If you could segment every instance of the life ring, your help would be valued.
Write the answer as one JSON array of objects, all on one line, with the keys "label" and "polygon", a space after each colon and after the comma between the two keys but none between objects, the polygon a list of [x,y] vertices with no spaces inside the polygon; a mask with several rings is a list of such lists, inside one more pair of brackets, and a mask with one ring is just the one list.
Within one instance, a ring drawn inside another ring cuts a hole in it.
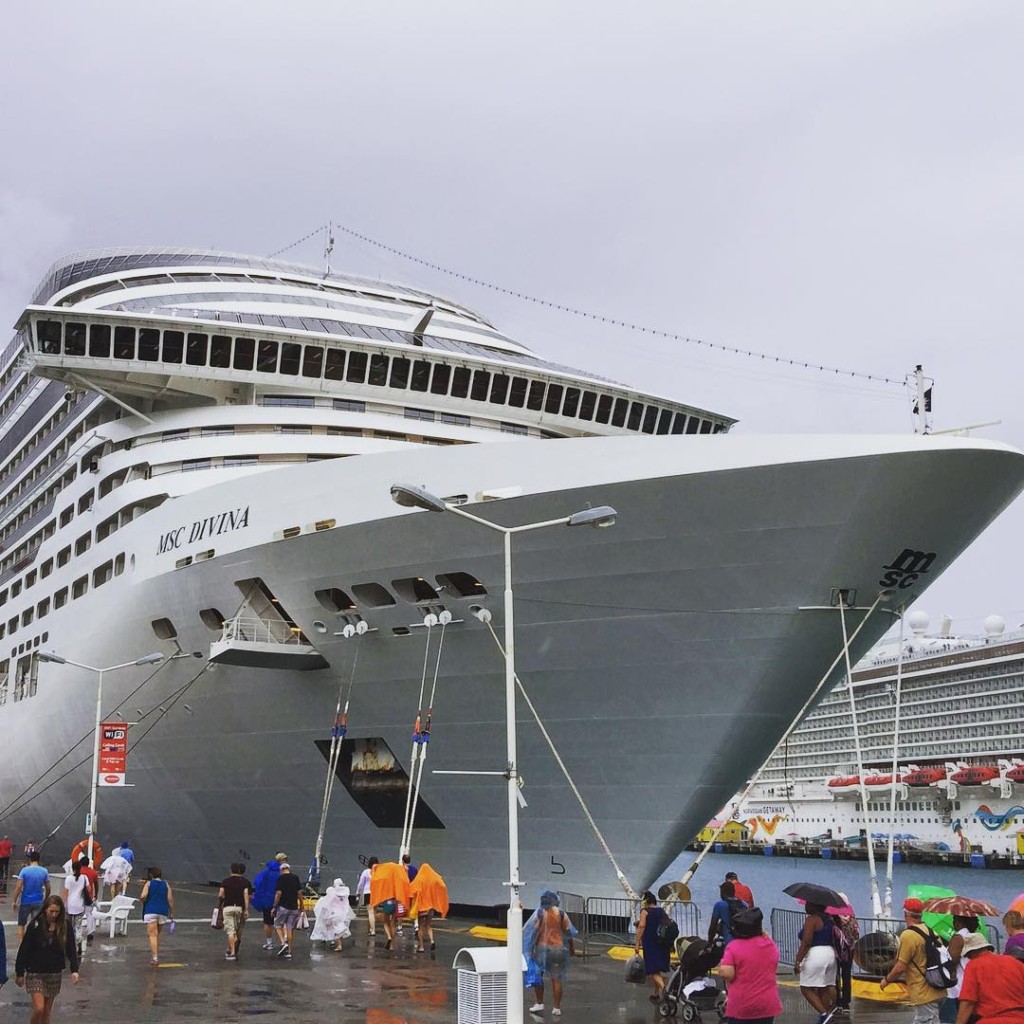
[{"label": "life ring", "polygon": [[[88,856],[89,839],[87,838],[79,842],[71,851],[71,858],[72,863],[77,863],[82,856]],[[93,839],[93,855],[89,866],[94,867],[103,861],[104,855],[102,847]]]}]

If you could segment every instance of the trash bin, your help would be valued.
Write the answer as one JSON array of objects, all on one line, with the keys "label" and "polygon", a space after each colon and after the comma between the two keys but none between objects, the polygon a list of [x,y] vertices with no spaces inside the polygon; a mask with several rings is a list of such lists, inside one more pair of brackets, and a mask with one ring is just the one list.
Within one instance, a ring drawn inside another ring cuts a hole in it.
[{"label": "trash bin", "polygon": [[[507,1024],[506,995],[507,951],[505,947],[464,947],[458,951],[452,965],[458,971],[457,990],[457,1024]],[[520,955],[522,972],[526,969],[525,959]]]}]

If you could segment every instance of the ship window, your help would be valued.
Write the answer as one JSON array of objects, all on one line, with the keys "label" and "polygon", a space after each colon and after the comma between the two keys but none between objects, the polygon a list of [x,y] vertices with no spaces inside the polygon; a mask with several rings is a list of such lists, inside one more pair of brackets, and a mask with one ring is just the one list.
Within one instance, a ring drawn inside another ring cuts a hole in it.
[{"label": "ship window", "polygon": [[465,367],[456,367],[453,372],[452,377],[451,393],[452,397],[463,398],[467,397],[469,391],[471,376],[471,371]]},{"label": "ship window", "polygon": [[531,381],[527,402],[527,407],[532,410],[539,411],[543,408],[543,403],[545,388],[545,383],[541,381]]},{"label": "ship window", "polygon": [[3,591],[0,591],[0,606],[6,604],[8,599],[8,592],[5,588]]},{"label": "ship window", "polygon": [[686,420],[685,414],[681,413],[676,413],[673,420],[671,431],[671,433],[676,435],[684,433]]},{"label": "ship window", "polygon": [[113,561],[109,560],[96,568],[93,572],[93,577],[92,584],[94,588],[101,586],[111,579],[113,575]]},{"label": "ship window", "polygon": [[87,575],[79,578],[72,585],[72,598],[77,599],[82,596],[87,592],[89,583]]},{"label": "ship window", "polygon": [[628,400],[621,398],[616,398],[612,418],[612,425],[616,427],[621,427],[625,424],[627,412],[629,404]]},{"label": "ship window", "polygon": [[67,546],[58,552],[56,560],[57,560],[57,566],[61,567],[65,565],[70,561],[71,555],[71,547]]},{"label": "ship window", "polygon": [[289,375],[296,376],[299,372],[300,359],[302,346],[294,343],[282,343],[281,348],[280,373],[284,375]]},{"label": "ship window", "polygon": [[89,352],[90,356],[109,359],[111,347],[111,329],[109,325],[103,324],[91,324],[89,332]]},{"label": "ship window", "polygon": [[25,588],[28,589],[32,587],[36,583],[37,577],[37,570],[32,570],[25,575]]},{"label": "ship window", "polygon": [[470,399],[477,401],[486,401],[487,397],[490,380],[490,375],[487,371],[479,370],[474,371],[472,386],[470,393]]},{"label": "ship window", "polygon": [[468,598],[486,595],[487,590],[477,578],[465,572],[454,572],[446,574],[440,574],[436,576],[437,586],[449,595],[460,598]]},{"label": "ship window", "polygon": [[160,334],[159,330],[151,328],[139,328],[139,335],[138,359],[142,361],[158,361],[159,357],[159,348]]},{"label": "ship window", "polygon": [[391,370],[389,387],[397,389],[406,389],[408,385],[408,380],[410,364],[409,359],[397,357],[391,360]]},{"label": "ship window", "polygon": [[700,425],[700,434],[711,434],[712,425],[711,421],[705,420],[701,420]]},{"label": "ship window", "polygon": [[643,432],[650,434],[654,433],[658,415],[658,410],[656,406],[651,405],[646,407],[643,420],[642,427]]},{"label": "ship window", "polygon": [[257,371],[265,373],[275,373],[277,369],[278,351],[278,343],[270,341],[259,341],[258,346],[257,362],[256,367]]},{"label": "ship window", "polygon": [[114,575],[118,576],[123,573],[125,565],[125,553],[119,553],[114,560]]},{"label": "ship window", "polygon": [[661,435],[668,434],[670,429],[672,414],[671,410],[663,409],[659,415],[656,432]]},{"label": "ship window", "polygon": [[448,424],[468,427],[471,423],[470,417],[466,415],[442,412],[440,415],[440,422]]},{"label": "ship window", "polygon": [[598,399],[596,415],[596,421],[603,424],[607,424],[610,418],[612,405],[612,396],[603,393]]},{"label": "ship window", "polygon": [[327,350],[326,356],[325,373],[325,378],[329,380],[340,381],[344,379],[345,354],[344,350],[332,348]]},{"label": "ship window", "polygon": [[157,639],[164,640],[170,640],[177,637],[177,632],[171,620],[167,618],[159,618],[151,622],[151,626]]},{"label": "ship window", "polygon": [[629,416],[626,423],[627,429],[634,430],[639,430],[641,425],[644,407],[642,403],[633,402],[630,406]]},{"label": "ship window", "polygon": [[592,421],[596,402],[596,393],[589,391],[583,391],[581,398],[579,413],[579,418]]},{"label": "ship window", "polygon": [[406,419],[434,422],[435,418],[434,412],[410,407],[405,407],[404,411],[404,415]]},{"label": "ship window", "polygon": [[392,580],[392,586],[399,597],[409,603],[416,604],[440,601],[440,595],[426,580],[420,577]]},{"label": "ship window", "polygon": [[368,380],[370,385],[383,387],[387,385],[389,357],[379,354],[375,354],[370,357]]},{"label": "ship window", "polygon": [[[189,333],[187,339],[187,348],[186,361],[188,365],[197,366],[205,366],[207,362],[208,344],[208,335],[204,333]],[[166,336],[165,338],[165,349],[166,347]]]},{"label": "ship window", "polygon": [[37,614],[38,618],[43,618],[49,613],[50,607],[50,598],[45,598],[37,604]]},{"label": "ship window", "polygon": [[163,361],[168,363],[177,364],[181,364],[184,356],[184,333],[180,331],[164,331],[163,336]]},{"label": "ship window", "polygon": [[235,369],[246,370],[250,371],[254,368],[255,345],[255,339],[246,337],[235,337],[233,364]]},{"label": "ship window", "polygon": [[383,585],[375,582],[356,584],[351,588],[356,599],[362,606],[369,608],[379,608],[392,606],[397,602]]},{"label": "ship window", "polygon": [[561,385],[553,384],[549,384],[547,392],[547,396],[545,404],[545,412],[557,414],[560,408],[564,389]]},{"label": "ship window", "polygon": [[445,395],[448,391],[451,374],[451,367],[446,364],[438,364],[434,366],[430,389],[431,393],[439,395]]},{"label": "ship window", "polygon": [[328,588],[315,591],[314,596],[325,610],[335,613],[354,611],[356,607],[355,603],[347,593],[337,588]]},{"label": "ship window", "polygon": [[135,329],[132,327],[120,326],[116,326],[114,330],[114,358],[119,359],[135,359]]},{"label": "ship window", "polygon": [[59,354],[61,350],[62,330],[62,325],[60,321],[41,320],[36,323],[36,332],[38,344],[41,352],[45,354]]},{"label": "ship window", "polygon": [[333,409],[337,411],[365,412],[365,401],[346,399],[333,399]]},{"label": "ship window", "polygon": [[[209,365],[214,368],[231,368],[231,337],[221,335],[213,335],[211,340],[209,360]],[[190,335],[190,363],[191,361],[191,338],[206,337],[203,335]]]},{"label": "ship window", "polygon": [[58,609],[62,607],[67,603],[68,597],[68,588],[64,587],[57,591],[54,596],[54,608]]},{"label": "ship window", "polygon": [[580,395],[580,389],[575,387],[570,387],[566,389],[564,402],[562,411],[562,415],[567,416],[576,417]]},{"label": "ship window", "polygon": [[66,324],[64,354],[71,356],[84,356],[86,352],[86,325],[82,323],[70,322]]},{"label": "ship window", "polygon": [[22,626],[28,626],[34,619],[34,608],[30,607],[23,612],[21,618]]},{"label": "ship window", "polygon": [[368,362],[366,353],[360,352],[350,352],[348,359],[348,365],[346,373],[346,378],[349,382],[362,383],[365,381],[366,371]]},{"label": "ship window", "polygon": [[199,610],[199,616],[201,621],[212,633],[219,634],[222,632],[225,619],[218,609],[212,607]]},{"label": "ship window", "polygon": [[302,377],[317,379],[321,377],[323,368],[324,356],[324,349],[318,346],[313,346],[307,345],[304,349],[302,367]]},{"label": "ship window", "polygon": [[423,392],[427,391],[428,387],[431,367],[431,363],[421,360],[416,360],[413,364],[412,375],[410,385],[410,389],[414,391]]}]

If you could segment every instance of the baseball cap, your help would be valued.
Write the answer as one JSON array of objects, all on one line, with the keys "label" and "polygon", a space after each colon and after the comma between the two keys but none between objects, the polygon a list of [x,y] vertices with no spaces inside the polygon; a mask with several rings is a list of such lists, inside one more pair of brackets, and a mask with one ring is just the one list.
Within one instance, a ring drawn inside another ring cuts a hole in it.
[{"label": "baseball cap", "polygon": [[918,898],[911,897],[906,899],[903,904],[903,909],[908,912],[916,914],[920,914],[923,913],[923,902]]},{"label": "baseball cap", "polygon": [[290,864],[286,862],[282,862],[280,866],[282,871],[283,870],[291,870],[290,868]]},{"label": "baseball cap", "polygon": [[278,862],[283,862],[287,861],[288,857],[286,853],[282,852],[278,852],[275,856],[275,860],[280,861]]},{"label": "baseball cap", "polygon": [[965,937],[963,942],[962,953],[965,955],[985,949],[995,950],[993,946],[982,933],[976,932]]}]

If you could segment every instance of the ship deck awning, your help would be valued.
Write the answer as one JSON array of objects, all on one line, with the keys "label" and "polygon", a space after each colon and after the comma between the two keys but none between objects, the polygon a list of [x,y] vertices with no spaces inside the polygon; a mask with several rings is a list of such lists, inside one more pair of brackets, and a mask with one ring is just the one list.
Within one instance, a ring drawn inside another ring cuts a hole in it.
[{"label": "ship deck awning", "polygon": [[328,662],[301,632],[295,632],[279,621],[261,619],[248,616],[239,616],[224,622],[221,638],[211,643],[209,661],[214,664],[226,664],[254,668],[289,670],[316,670],[330,667]]}]

